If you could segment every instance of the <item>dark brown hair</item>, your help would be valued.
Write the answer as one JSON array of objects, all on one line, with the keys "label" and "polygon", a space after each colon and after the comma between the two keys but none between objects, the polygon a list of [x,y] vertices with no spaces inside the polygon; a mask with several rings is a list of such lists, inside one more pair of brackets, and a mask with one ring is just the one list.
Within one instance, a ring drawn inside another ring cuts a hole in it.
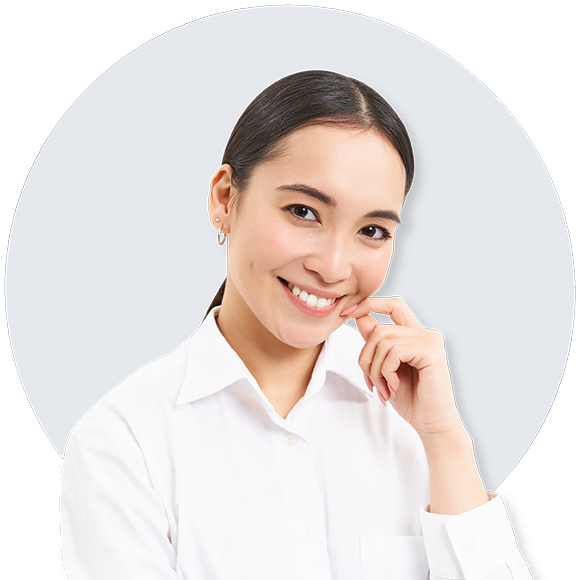
[{"label": "dark brown hair", "polygon": [[[350,128],[375,129],[384,135],[393,145],[401,157],[406,173],[405,197],[411,187],[414,171],[414,158],[410,139],[403,123],[388,102],[373,89],[361,81],[331,71],[313,70],[292,74],[277,81],[260,93],[249,105],[240,117],[233,130],[225,149],[222,162],[232,167],[232,184],[236,189],[235,204],[239,204],[254,168],[261,162],[273,158],[280,152],[284,137],[301,127],[316,124],[342,125]],[[226,281],[224,280],[207,312],[222,302]]]},{"label": "dark brown hair", "polygon": [[347,127],[378,130],[395,146],[403,161],[407,178],[405,193],[409,191],[413,177],[413,149],[405,127],[391,106],[375,91],[360,81],[332,72],[317,70],[311,70],[293,74],[277,81],[262,91],[248,106],[236,123],[225,149],[222,163],[228,163],[233,168],[232,183],[238,192],[243,191],[255,166],[259,163],[276,156],[285,137],[300,127],[317,124],[343,125]]}]

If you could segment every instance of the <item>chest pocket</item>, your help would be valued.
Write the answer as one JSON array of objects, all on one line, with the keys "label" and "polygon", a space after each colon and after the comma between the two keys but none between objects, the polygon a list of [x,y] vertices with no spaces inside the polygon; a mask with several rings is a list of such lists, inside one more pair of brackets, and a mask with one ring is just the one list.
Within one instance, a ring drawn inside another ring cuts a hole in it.
[{"label": "chest pocket", "polygon": [[372,536],[360,536],[361,580],[427,580],[429,576],[429,568],[424,543],[422,536],[390,536],[374,535]]}]

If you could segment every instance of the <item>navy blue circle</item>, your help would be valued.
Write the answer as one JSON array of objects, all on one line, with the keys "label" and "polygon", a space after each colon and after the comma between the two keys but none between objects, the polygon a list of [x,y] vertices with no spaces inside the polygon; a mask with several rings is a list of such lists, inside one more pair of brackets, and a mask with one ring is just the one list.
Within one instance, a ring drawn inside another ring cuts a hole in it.
[{"label": "navy blue circle", "polygon": [[[444,332],[460,412],[473,438],[486,487],[493,490],[513,468],[538,432],[559,386],[570,344],[574,306],[574,276],[570,240],[556,191],[542,162],[525,133],[497,98],[457,62],[417,37],[379,21],[341,11],[313,7],[281,6],[233,11],[190,23],[152,40],[117,63],[80,96],[48,138],[27,179],[14,218],[7,259],[6,296],[10,338],[20,376],[33,409],[54,446],[62,454],[73,424],[102,396],[143,365],[174,350],[195,331],[226,272],[225,249],[218,246],[206,212],[209,183],[236,120],[253,97],[278,78],[300,70],[327,69],[355,77],[377,89],[394,106],[409,130],[416,154],[416,179],[407,201],[391,272],[379,295],[402,295],[424,325]],[[538,111],[539,122],[546,122],[549,111]]]}]

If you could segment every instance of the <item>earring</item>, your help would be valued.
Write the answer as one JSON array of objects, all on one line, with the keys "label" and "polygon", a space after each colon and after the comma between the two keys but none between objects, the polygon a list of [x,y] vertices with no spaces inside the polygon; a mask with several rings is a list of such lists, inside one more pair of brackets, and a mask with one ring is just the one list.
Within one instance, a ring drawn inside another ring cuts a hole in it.
[{"label": "earring", "polygon": [[223,233],[221,230],[221,226],[222,227],[221,225],[218,231],[218,243],[220,246],[224,245],[225,242],[227,237],[227,233]]},{"label": "earring", "polygon": [[218,217],[216,217],[215,220],[216,223],[219,223],[220,222],[220,218]]}]

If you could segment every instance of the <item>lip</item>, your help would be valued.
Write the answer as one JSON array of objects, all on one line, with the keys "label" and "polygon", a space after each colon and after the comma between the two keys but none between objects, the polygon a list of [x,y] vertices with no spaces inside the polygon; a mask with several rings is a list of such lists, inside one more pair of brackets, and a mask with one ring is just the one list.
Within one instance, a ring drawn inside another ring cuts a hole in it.
[{"label": "lip", "polygon": [[286,286],[288,282],[289,283],[301,289],[299,290],[304,290],[310,294],[312,294],[319,298],[323,298],[328,299],[336,298],[337,300],[344,295],[339,295],[335,294],[309,286],[305,286],[301,284],[295,284],[292,281],[279,278]]},{"label": "lip", "polygon": [[327,307],[321,308],[311,307],[294,295],[287,285],[286,281],[281,278],[278,278],[281,285],[289,298],[294,304],[298,308],[303,312],[314,317],[324,317],[329,315],[334,312],[338,305],[342,300],[343,296],[338,297],[327,292],[323,292],[317,293],[317,291],[313,289],[313,291],[309,291],[308,287],[297,286],[301,289],[320,298],[336,298],[335,302]]}]

